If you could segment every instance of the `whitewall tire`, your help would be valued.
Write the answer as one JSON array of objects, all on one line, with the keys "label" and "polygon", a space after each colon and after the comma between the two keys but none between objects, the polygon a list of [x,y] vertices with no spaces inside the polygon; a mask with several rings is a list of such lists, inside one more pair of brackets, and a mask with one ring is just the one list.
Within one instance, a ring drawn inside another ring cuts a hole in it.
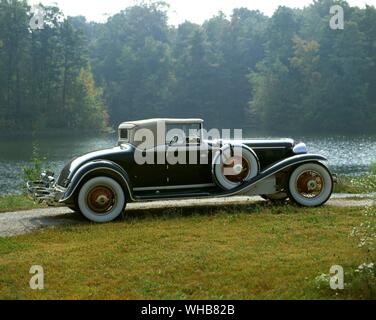
[{"label": "whitewall tire", "polygon": [[329,199],[333,191],[333,180],[331,175],[327,168],[317,163],[307,163],[296,168],[292,173],[289,180],[289,193],[290,199],[300,205],[307,207],[316,207],[325,204]]},{"label": "whitewall tire", "polygon": [[78,197],[78,205],[82,214],[91,221],[99,223],[106,223],[115,220],[123,211],[126,204],[124,192],[120,184],[111,178],[102,176],[104,177],[97,177],[87,181],[80,189]]}]

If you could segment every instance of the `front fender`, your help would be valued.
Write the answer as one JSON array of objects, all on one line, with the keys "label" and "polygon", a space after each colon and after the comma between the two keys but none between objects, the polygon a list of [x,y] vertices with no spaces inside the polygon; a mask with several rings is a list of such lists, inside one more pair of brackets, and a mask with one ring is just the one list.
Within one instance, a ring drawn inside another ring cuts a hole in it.
[{"label": "front fender", "polygon": [[271,166],[267,168],[258,175],[252,179],[234,189],[219,195],[223,197],[236,195],[246,193],[253,187],[258,183],[271,176],[281,171],[299,164],[310,162],[316,162],[327,161],[327,158],[320,155],[312,154],[305,154],[293,156],[276,163]]},{"label": "front fender", "polygon": [[122,167],[115,163],[111,161],[105,160],[95,160],[85,164],[76,171],[73,176],[64,194],[59,202],[64,203],[69,203],[73,202],[73,198],[79,186],[88,178],[95,176],[104,175],[112,177],[118,181],[121,185],[123,187],[126,198],[133,200],[131,192],[131,185],[129,177],[126,171]]}]

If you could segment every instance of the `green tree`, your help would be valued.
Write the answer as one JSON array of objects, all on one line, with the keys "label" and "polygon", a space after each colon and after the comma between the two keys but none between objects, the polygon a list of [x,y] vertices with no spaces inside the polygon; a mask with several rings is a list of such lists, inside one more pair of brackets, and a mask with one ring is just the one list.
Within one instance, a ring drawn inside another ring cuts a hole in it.
[{"label": "green tree", "polygon": [[109,108],[111,122],[116,124],[127,119],[156,116],[169,112],[164,108],[168,107],[171,92],[170,87],[173,81],[171,52],[168,40],[169,36],[169,30],[167,24],[166,6],[162,3],[148,3],[128,8],[110,18],[98,37],[97,44],[92,56],[96,78],[105,88],[105,95]]},{"label": "green tree", "polygon": [[[199,25],[187,21],[176,27],[168,24],[166,2],[142,1],[112,16],[104,23],[87,22],[84,17],[65,17],[57,6],[45,6],[44,30],[30,30],[29,23],[31,16],[30,8],[24,0],[0,0],[0,129],[16,129],[21,126],[33,130],[54,129],[69,129],[102,130],[108,123],[114,126],[125,120],[154,117],[201,117],[206,119],[209,127],[244,127],[255,129],[276,130],[290,135],[293,130],[303,132],[372,133],[376,132],[376,76],[376,10],[372,5],[362,9],[350,6],[345,0],[316,0],[303,9],[279,7],[270,18],[257,11],[237,7],[229,17],[221,12]],[[345,30],[333,30],[329,27],[330,7],[340,3],[345,13]]]},{"label": "green tree", "polygon": [[80,72],[74,80],[73,91],[69,97],[67,102],[71,109],[71,124],[73,128],[80,128],[84,130],[90,130],[105,129],[108,124],[108,116],[105,105],[102,98],[103,90],[95,85],[95,83],[92,72],[90,68],[81,69]]},{"label": "green tree", "polygon": [[24,123],[27,119],[24,118],[27,111],[27,91],[25,87],[26,73],[27,67],[30,61],[27,56],[27,52],[29,48],[29,33],[27,27],[29,19],[28,16],[28,7],[26,1],[6,0],[0,0],[0,38],[2,45],[0,52],[0,58],[1,62],[0,69],[0,82],[2,93],[0,96],[0,109],[2,113],[3,124],[12,128],[16,126],[16,122]]}]

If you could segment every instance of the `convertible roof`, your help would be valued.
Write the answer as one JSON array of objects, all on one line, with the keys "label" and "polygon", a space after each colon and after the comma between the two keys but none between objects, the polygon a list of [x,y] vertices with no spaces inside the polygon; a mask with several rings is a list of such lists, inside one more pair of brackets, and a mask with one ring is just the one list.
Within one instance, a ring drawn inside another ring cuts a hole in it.
[{"label": "convertible roof", "polygon": [[151,127],[155,126],[159,123],[172,124],[186,124],[197,123],[201,123],[205,122],[201,119],[194,118],[190,119],[184,119],[164,118],[153,118],[155,119],[151,119],[123,122],[119,127],[119,128],[130,129],[137,127]]},{"label": "convertible roof", "polygon": [[[161,118],[157,118],[155,119],[151,119],[135,121],[131,121],[122,123],[119,127],[120,130],[125,129],[135,131],[142,129],[150,130],[153,134],[154,138],[154,142],[150,143],[150,147],[158,145],[159,141],[163,140],[163,143],[165,143],[165,139],[166,131],[167,130],[166,125],[171,124],[202,124],[204,121],[201,119],[183,119]],[[131,133],[128,140],[133,145],[137,147],[143,141],[135,141],[133,132]]]}]

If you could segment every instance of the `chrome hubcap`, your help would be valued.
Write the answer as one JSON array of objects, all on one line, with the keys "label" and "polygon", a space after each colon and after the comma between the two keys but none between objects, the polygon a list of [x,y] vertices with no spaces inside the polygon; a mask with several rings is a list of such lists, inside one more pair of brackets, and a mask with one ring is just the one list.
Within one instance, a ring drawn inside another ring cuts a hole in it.
[{"label": "chrome hubcap", "polygon": [[314,180],[312,180],[308,182],[307,185],[308,190],[311,191],[315,190],[317,187],[317,182]]},{"label": "chrome hubcap", "polygon": [[96,200],[96,203],[103,206],[104,205],[105,205],[110,201],[109,198],[108,198],[104,195],[99,196]]}]

